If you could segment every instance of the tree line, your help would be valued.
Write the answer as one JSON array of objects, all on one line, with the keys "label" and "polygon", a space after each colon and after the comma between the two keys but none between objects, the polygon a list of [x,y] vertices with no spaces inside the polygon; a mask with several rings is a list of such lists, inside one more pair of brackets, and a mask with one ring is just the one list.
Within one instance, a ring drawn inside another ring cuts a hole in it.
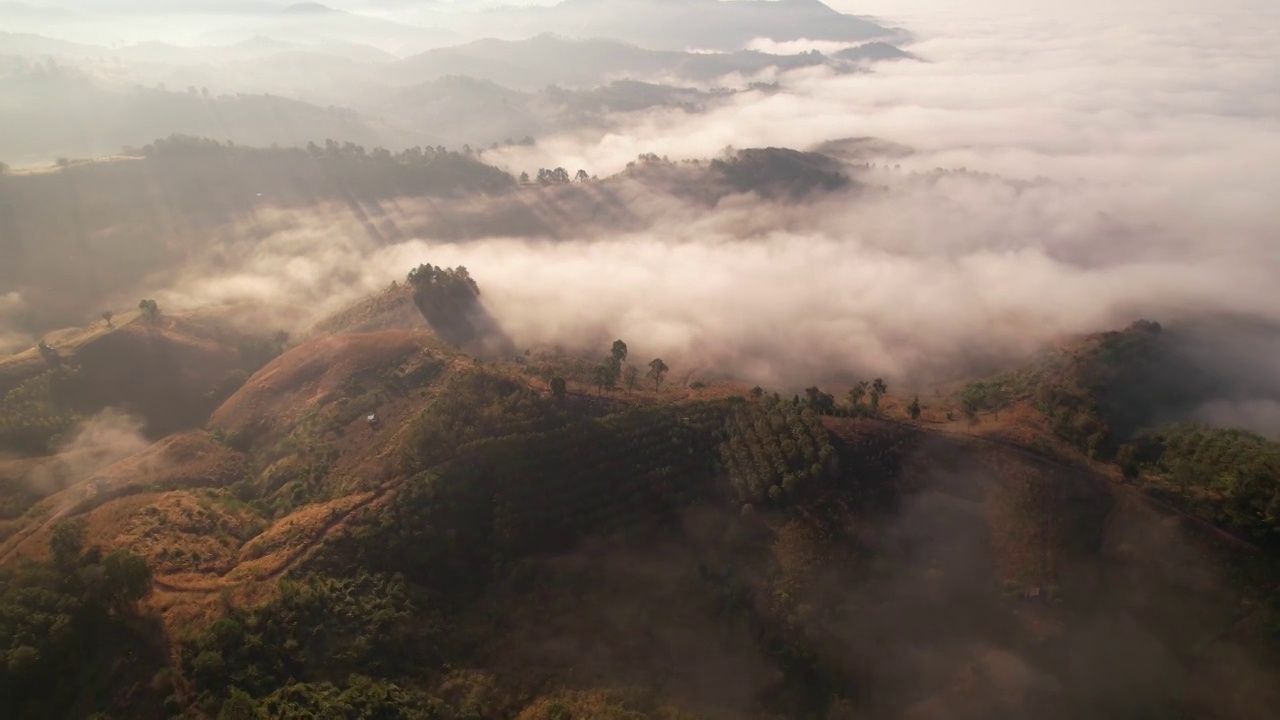
[{"label": "tree line", "polygon": [[[567,170],[562,167],[557,167],[553,169],[539,168],[536,174],[536,182],[540,185],[568,184],[574,181],[585,183],[596,179],[580,168],[575,175],[571,177]],[[519,183],[524,184],[530,184],[531,180],[528,172],[522,172],[519,177]]]}]

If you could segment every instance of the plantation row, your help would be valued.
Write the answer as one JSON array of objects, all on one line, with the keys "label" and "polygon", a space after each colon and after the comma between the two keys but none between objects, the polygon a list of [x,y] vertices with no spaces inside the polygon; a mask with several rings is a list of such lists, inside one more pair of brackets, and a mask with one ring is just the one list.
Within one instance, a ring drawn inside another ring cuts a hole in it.
[{"label": "plantation row", "polygon": [[489,567],[531,553],[562,549],[587,533],[613,533],[634,525],[660,521],[694,498],[711,490],[714,476],[713,451],[723,416],[721,408],[710,403],[693,406],[636,409],[601,420],[577,420],[540,432],[522,432],[464,442],[455,452],[456,460],[419,472],[393,504],[362,517],[355,532],[331,542],[316,560],[320,569],[355,564],[381,572],[404,572],[413,578],[439,588],[474,588],[486,578],[476,576],[476,567]]},{"label": "plantation row", "polygon": [[6,393],[0,405],[0,450],[8,450],[26,454],[43,454],[49,452],[56,439],[76,424],[88,408],[83,402],[88,394],[86,380],[82,372],[75,368],[61,367],[48,370],[26,380]]},{"label": "plantation row", "polygon": [[793,497],[807,486],[820,480],[831,466],[834,453],[828,434],[817,415],[805,406],[766,399],[762,402],[743,405],[735,409],[725,423],[725,437],[718,449],[719,460],[730,480],[737,498],[741,503],[782,502],[785,497]]}]

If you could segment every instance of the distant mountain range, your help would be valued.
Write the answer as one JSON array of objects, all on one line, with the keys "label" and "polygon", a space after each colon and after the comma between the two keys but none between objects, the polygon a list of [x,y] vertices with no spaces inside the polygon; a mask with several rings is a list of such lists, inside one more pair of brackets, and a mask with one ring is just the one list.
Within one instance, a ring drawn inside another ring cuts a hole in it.
[{"label": "distant mountain range", "polygon": [[905,39],[904,31],[884,27],[871,19],[841,13],[817,0],[568,0],[548,7],[507,7],[450,17],[448,13],[426,9],[411,17],[420,22],[450,26],[464,35],[523,38],[549,31],[572,37],[603,37],[637,44],[652,49],[680,50],[693,49],[729,51],[742,49],[751,41],[760,37],[782,42],[804,39],[853,43],[875,39]]},{"label": "distant mountain range", "polygon": [[156,89],[109,89],[73,69],[38,66],[0,77],[0,140],[0,158],[11,164],[48,162],[59,156],[69,158],[90,157],[119,152],[124,145],[139,146],[174,133],[206,137],[259,146],[275,144],[291,146],[333,137],[369,145],[390,144],[385,134],[375,131],[350,110],[326,108],[273,95],[206,96],[195,88],[175,92]]},{"label": "distant mountain range", "polygon": [[[191,37],[193,15],[203,16],[195,36],[204,44],[231,44],[259,35],[290,42],[363,43],[404,57],[431,48],[485,38],[519,40],[550,32],[573,38],[607,38],[657,50],[742,50],[755,38],[786,41],[805,39],[852,43],[878,39],[904,39],[904,31],[884,27],[871,19],[841,13],[816,0],[568,0],[548,7],[503,7],[463,13],[431,3],[394,8],[398,20],[342,10],[320,3],[275,4],[256,0],[188,6],[155,0],[122,0],[80,5],[71,10],[0,1],[0,26],[7,30],[45,34],[52,26],[60,38],[81,40],[127,37],[137,41]],[[146,16],[148,22],[125,24],[129,19]]]},{"label": "distant mountain range", "polygon": [[543,137],[552,133],[584,128],[607,129],[617,122],[617,115],[655,108],[671,108],[688,112],[701,112],[733,95],[729,92],[705,92],[690,88],[623,80],[589,89],[545,88],[535,93],[513,90],[493,82],[464,76],[449,76],[392,92],[382,99],[378,112],[379,116],[394,117],[398,126],[415,128],[445,138],[447,143],[456,145],[464,142],[483,145],[517,142],[526,136]]},{"label": "distant mountain range", "polygon": [[[453,29],[431,29],[306,2],[292,5],[249,2],[209,9],[169,9],[190,26],[194,17],[212,44],[192,45],[177,37],[120,44],[103,39],[88,43],[12,30],[35,18],[51,29],[90,22],[103,6],[62,10],[0,2],[0,111],[0,160],[20,164],[112,153],[174,132],[258,145],[295,145],[330,137],[375,146],[486,144],[582,128],[607,129],[618,122],[617,114],[662,107],[699,113],[731,92],[718,86],[742,87],[758,77],[823,66],[837,72],[863,72],[868,63],[914,57],[884,40],[870,40],[826,56],[817,52],[783,55],[740,49],[757,36],[785,40],[801,37],[850,42],[893,34],[873,22],[836,12],[816,0],[745,1],[695,0],[570,0],[549,8],[507,8],[450,15]],[[133,16],[102,15],[114,28],[131,26]],[[164,17],[147,15],[136,26],[147,29]],[[143,16],[149,5],[116,1]],[[455,40],[483,32],[492,36],[462,43]],[[109,38],[114,30],[104,30],[94,37]]]},{"label": "distant mountain range", "polygon": [[785,71],[833,63],[831,59],[817,53],[777,55],[745,50],[728,53],[700,53],[651,50],[617,41],[600,39],[574,40],[547,33],[527,40],[515,41],[488,39],[462,45],[432,50],[404,60],[385,75],[390,78],[428,80],[451,75],[467,75],[496,82],[509,87],[535,89],[552,84],[588,88],[622,78],[668,78],[686,82],[707,83],[731,75],[751,76],[766,70]]}]

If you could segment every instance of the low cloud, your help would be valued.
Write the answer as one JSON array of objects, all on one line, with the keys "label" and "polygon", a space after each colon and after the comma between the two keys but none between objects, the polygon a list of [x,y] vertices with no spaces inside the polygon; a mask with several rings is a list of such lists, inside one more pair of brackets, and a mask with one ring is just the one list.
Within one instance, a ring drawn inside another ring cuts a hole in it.
[{"label": "low cloud", "polygon": [[1273,284],[1280,271],[1280,217],[1269,189],[1280,185],[1280,87],[1271,58],[1280,24],[1264,12],[1154,14],[1133,12],[935,13],[926,2],[885,14],[920,38],[910,49],[928,61],[885,63],[869,74],[838,75],[823,67],[789,73],[779,93],[742,92],[706,114],[669,110],[625,116],[606,137],[572,133],[484,155],[515,173],[557,166],[607,176],[646,151],[676,159],[718,157],[726,147],[811,147],[836,138],[874,136],[916,149],[906,157],[870,158],[878,167],[848,169],[858,187],[802,202],[730,195],[709,206],[663,187],[616,181],[571,190],[523,191],[499,199],[441,202],[402,199],[354,214],[345,206],[257,213],[252,226],[228,227],[214,240],[216,259],[197,256],[157,299],[173,310],[238,300],[263,302],[294,330],[395,279],[420,262],[467,266],[482,286],[484,303],[518,344],[596,345],[622,336],[640,357],[658,355],[689,367],[706,366],[769,385],[790,387],[880,374],[899,383],[924,384],[996,368],[1066,334],[1113,327],[1143,316],[1163,321],[1223,314],[1280,323]]},{"label": "low cloud", "polygon": [[1256,314],[1280,322],[1271,285],[1280,265],[1249,249],[1244,234],[1236,238],[1246,253],[1191,241],[1182,218],[1161,217],[1170,207],[1072,182],[1015,183],[971,174],[928,175],[886,170],[856,176],[880,189],[857,188],[801,203],[742,195],[723,197],[714,208],[620,179],[609,186],[638,220],[620,224],[564,197],[594,189],[534,192],[475,206],[479,217],[525,202],[530,215],[554,218],[539,235],[458,240],[463,230],[445,225],[440,207],[404,201],[388,220],[411,240],[387,244],[341,207],[289,216],[244,255],[234,274],[183,277],[163,300],[176,307],[245,299],[309,310],[310,321],[398,278],[420,262],[467,266],[480,283],[486,306],[518,344],[600,344],[621,336],[641,355],[657,355],[690,366],[707,366],[757,382],[786,386],[878,375],[916,384],[997,368],[1060,336],[1121,325],[1145,315],[1167,322],[1187,314]]},{"label": "low cloud", "polygon": [[[143,422],[138,418],[109,407],[81,423],[72,434],[57,446],[55,455],[35,465],[24,479],[29,488],[40,495],[52,494],[87,479],[95,473],[118,461],[145,449],[150,443],[142,434]],[[80,498],[76,497],[67,499],[68,507]]]},{"label": "low cloud", "polygon": [[1240,401],[1218,400],[1207,403],[1196,411],[1195,416],[1199,421],[1217,426],[1240,427],[1280,441],[1280,401],[1272,399],[1250,399]]}]

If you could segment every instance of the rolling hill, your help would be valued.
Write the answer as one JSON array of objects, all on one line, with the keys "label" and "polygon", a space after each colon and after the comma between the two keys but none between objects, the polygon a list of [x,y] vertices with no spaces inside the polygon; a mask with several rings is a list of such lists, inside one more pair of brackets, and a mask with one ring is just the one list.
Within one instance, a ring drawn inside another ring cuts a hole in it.
[{"label": "rolling hill", "polygon": [[12,165],[52,162],[54,158],[95,157],[117,153],[125,146],[137,147],[172,134],[184,134],[258,146],[301,146],[310,141],[321,142],[328,137],[339,137],[370,145],[382,144],[382,136],[350,111],[321,107],[272,95],[247,95],[207,97],[194,88],[183,92],[136,88],[128,90],[109,89],[76,69],[38,65],[0,78],[0,121],[7,129],[0,141],[0,156]]},{"label": "rolling hill", "polygon": [[[477,360],[435,336],[442,309],[414,298],[410,281],[347,308],[251,376],[213,412],[205,429],[174,434],[125,457],[103,459],[65,486],[9,511],[0,565],[25,557],[52,574],[147,567],[147,586],[122,584],[124,618],[139,599],[162,619],[117,650],[167,643],[172,653],[146,654],[150,683],[111,664],[111,650],[84,660],[83,669],[130,689],[119,695],[42,699],[0,681],[0,694],[32,712],[129,707],[135,717],[239,711],[332,713],[335,707],[394,708],[394,716],[595,717],[849,717],[861,711],[896,717],[1035,715],[1041,717],[1131,717],[1136,713],[1262,718],[1274,701],[1280,568],[1275,555],[1230,522],[1165,500],[1072,444],[1041,391],[998,393],[993,380],[929,402],[918,419],[902,418],[903,399],[886,396],[877,407],[826,403],[819,390],[791,399],[725,382],[686,387],[676,382],[601,392],[588,360],[548,349]],[[1034,387],[1070,387],[1125,408],[1142,395],[1119,395],[1095,380],[1148,372],[1160,331],[1140,323],[1127,330],[1084,339],[1010,375]],[[0,478],[26,478],[42,460],[0,466]],[[8,570],[2,587],[33,587],[44,580]],[[1203,473],[1222,472],[1234,459],[1199,455]],[[15,594],[7,623],[33,623]],[[1003,404],[975,407],[977,387]]]}]

